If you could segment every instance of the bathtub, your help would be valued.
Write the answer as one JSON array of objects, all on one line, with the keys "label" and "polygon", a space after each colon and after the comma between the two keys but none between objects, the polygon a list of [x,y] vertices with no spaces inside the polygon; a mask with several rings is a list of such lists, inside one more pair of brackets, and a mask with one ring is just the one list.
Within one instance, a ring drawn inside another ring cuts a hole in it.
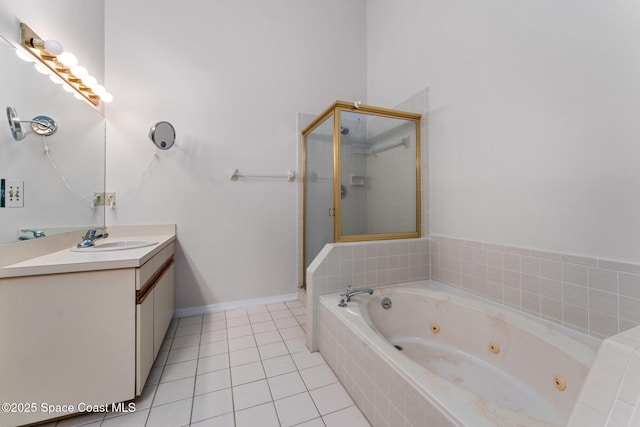
[{"label": "bathtub", "polygon": [[[565,426],[594,358],[599,341],[551,323],[487,301],[431,280],[375,289],[374,295],[360,294],[353,297],[346,308],[338,307],[338,294],[320,297],[319,316],[319,347],[322,354],[373,426],[553,426]],[[386,310],[382,305],[383,300],[392,304]]]}]

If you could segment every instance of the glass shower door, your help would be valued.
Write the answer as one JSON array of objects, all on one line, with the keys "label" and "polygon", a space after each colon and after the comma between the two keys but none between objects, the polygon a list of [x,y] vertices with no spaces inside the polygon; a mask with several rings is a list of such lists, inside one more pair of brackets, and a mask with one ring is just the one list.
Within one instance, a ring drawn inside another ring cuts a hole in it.
[{"label": "glass shower door", "polygon": [[414,118],[391,117],[386,115],[341,110],[340,115],[340,142],[339,175],[342,195],[336,214],[340,233],[337,241],[353,241],[397,238],[418,237],[420,233],[419,214],[419,148],[418,131],[419,121]]},{"label": "glass shower door", "polygon": [[333,156],[333,138],[332,134],[333,124],[332,115],[305,137],[305,173],[304,180],[305,184],[304,203],[304,266],[305,270],[326,244],[334,241],[333,190],[334,161]]}]

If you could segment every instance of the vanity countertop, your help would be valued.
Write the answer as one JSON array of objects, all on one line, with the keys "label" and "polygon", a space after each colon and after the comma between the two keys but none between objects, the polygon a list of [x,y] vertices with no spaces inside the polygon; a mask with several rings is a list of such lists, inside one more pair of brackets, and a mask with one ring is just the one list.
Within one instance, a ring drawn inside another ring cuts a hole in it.
[{"label": "vanity countertop", "polygon": [[0,271],[0,278],[16,277],[53,274],[140,267],[148,260],[168,246],[176,239],[176,234],[159,234],[129,235],[116,237],[112,240],[141,240],[159,242],[155,245],[133,249],[95,252],[75,252],[69,247],[2,267]]}]

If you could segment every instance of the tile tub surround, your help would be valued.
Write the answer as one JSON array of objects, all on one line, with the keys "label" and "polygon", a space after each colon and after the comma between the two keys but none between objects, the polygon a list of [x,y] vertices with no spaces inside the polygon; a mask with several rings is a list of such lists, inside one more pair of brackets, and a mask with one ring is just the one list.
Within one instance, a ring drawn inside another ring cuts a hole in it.
[{"label": "tile tub surround", "polygon": [[458,239],[437,235],[431,235],[431,279],[457,287],[493,301],[501,303],[600,339],[609,337],[634,327],[640,325],[640,265],[630,263],[481,242]]},{"label": "tile tub surround", "polygon": [[397,371],[389,366],[387,361],[369,346],[367,342],[339,319],[322,302],[319,306],[318,315],[321,321],[321,327],[319,333],[319,348],[327,362],[364,415],[373,427],[393,427],[400,426],[423,427],[449,427],[457,425],[439,411],[408,381]]},{"label": "tile tub surround", "polygon": [[350,285],[355,288],[366,287],[377,287],[391,284],[430,279],[430,247],[428,238],[418,239],[409,239],[327,244],[307,269],[307,346],[310,351],[318,351],[318,334],[319,326],[317,313],[320,296],[343,291]]},{"label": "tile tub surround", "polygon": [[636,327],[603,341],[593,366],[590,371],[568,423],[568,427],[635,426],[640,425],[640,327]]}]

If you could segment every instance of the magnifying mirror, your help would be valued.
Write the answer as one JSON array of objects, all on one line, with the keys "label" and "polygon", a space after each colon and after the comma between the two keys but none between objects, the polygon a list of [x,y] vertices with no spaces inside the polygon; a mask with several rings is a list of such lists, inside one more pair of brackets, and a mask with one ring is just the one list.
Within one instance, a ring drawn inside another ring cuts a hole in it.
[{"label": "magnifying mirror", "polygon": [[156,123],[149,131],[149,137],[155,145],[159,148],[163,150],[168,150],[174,145],[176,136],[175,130],[171,123],[164,121]]},{"label": "magnifying mirror", "polygon": [[20,120],[15,109],[11,106],[7,106],[6,109],[7,116],[12,135],[15,141],[19,141],[25,138],[24,136]]}]

